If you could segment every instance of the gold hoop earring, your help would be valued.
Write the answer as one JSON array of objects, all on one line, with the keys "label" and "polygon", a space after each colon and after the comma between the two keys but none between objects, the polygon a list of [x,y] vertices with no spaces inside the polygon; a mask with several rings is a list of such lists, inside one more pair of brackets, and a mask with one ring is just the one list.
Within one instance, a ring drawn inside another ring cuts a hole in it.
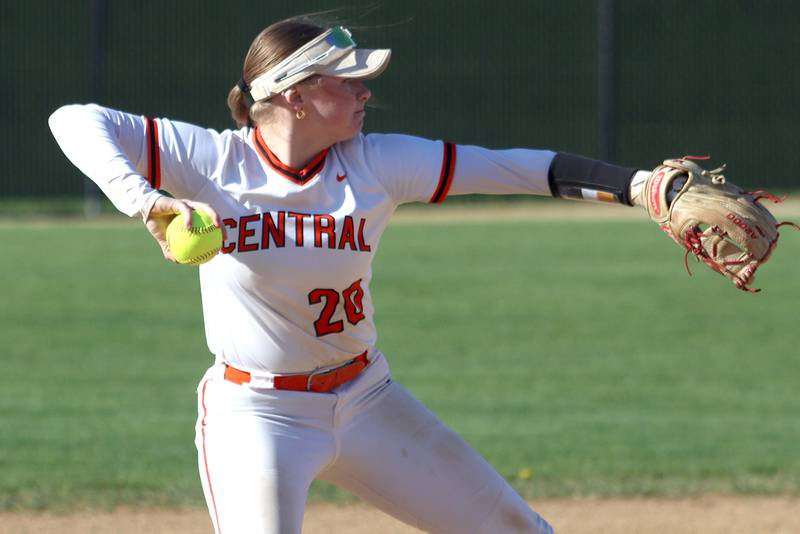
[{"label": "gold hoop earring", "polygon": [[306,114],[303,109],[299,109],[296,113],[296,115],[295,115],[298,120],[302,120],[305,118]]}]

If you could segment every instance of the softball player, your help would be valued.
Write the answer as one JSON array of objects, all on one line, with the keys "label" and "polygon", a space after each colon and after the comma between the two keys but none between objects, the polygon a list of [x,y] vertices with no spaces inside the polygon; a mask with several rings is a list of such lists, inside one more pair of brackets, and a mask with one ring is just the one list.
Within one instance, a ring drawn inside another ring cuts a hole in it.
[{"label": "softball player", "polygon": [[369,91],[361,81],[378,75],[387,67],[391,51],[357,49],[349,31],[340,27],[327,29],[292,19],[273,24],[256,37],[245,59],[243,79],[230,91],[229,105],[240,129],[218,132],[179,122],[142,117],[94,105],[63,106],[50,117],[51,130],[68,158],[100,186],[119,210],[131,216],[140,214],[170,260],[163,229],[175,213],[205,209],[225,232],[223,252],[199,269],[207,343],[216,360],[199,383],[196,440],[200,477],[216,533],[300,533],[308,489],[314,478],[327,480],[354,493],[401,520],[430,532],[553,532],[550,526],[468,445],[391,378],[385,357],[377,348],[370,287],[372,260],[385,227],[398,204],[417,201],[440,203],[448,196],[467,193],[559,195],[631,202],[630,183],[636,172],[565,154],[523,149],[496,151],[401,135],[361,134]]}]

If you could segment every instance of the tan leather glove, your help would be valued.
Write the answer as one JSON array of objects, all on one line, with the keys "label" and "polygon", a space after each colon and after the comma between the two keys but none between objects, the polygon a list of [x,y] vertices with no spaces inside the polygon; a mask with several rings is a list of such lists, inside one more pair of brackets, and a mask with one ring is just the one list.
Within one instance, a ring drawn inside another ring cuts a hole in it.
[{"label": "tan leather glove", "polygon": [[757,269],[768,260],[777,243],[781,226],[790,225],[800,229],[796,224],[789,222],[778,223],[773,216],[758,200],[765,198],[776,203],[783,200],[763,191],[747,192],[727,181],[722,174],[726,166],[711,170],[705,170],[692,160],[705,158],[687,157],[667,160],[653,171],[645,183],[642,201],[649,215],[672,239],[686,250],[684,258],[688,272],[688,254],[692,253],[712,269],[730,279],[737,288],[751,292],[760,291],[749,287]]}]

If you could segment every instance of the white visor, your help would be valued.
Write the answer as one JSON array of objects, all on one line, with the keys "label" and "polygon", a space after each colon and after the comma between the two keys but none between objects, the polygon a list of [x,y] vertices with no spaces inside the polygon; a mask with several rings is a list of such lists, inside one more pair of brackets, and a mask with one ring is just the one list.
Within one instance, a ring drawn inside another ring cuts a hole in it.
[{"label": "white visor", "polygon": [[299,49],[267,72],[251,82],[249,92],[253,102],[266,100],[305,79],[315,74],[360,79],[374,78],[383,72],[388,65],[391,53],[390,49],[357,49],[349,30],[338,26],[326,31]]}]

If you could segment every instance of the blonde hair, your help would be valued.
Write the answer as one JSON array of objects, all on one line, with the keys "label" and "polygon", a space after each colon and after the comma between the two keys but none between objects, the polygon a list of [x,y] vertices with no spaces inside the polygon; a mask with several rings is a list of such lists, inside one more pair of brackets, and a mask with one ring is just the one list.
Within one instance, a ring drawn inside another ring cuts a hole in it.
[{"label": "blonde hair", "polygon": [[[324,28],[305,18],[291,18],[273,24],[261,31],[256,37],[249,48],[244,61],[242,78],[248,86],[254,80],[294,52],[302,46],[324,32]],[[250,107],[244,94],[237,84],[230,91],[228,97],[228,105],[233,119],[238,127],[251,126],[268,121],[274,106],[268,100],[257,102]]]}]

